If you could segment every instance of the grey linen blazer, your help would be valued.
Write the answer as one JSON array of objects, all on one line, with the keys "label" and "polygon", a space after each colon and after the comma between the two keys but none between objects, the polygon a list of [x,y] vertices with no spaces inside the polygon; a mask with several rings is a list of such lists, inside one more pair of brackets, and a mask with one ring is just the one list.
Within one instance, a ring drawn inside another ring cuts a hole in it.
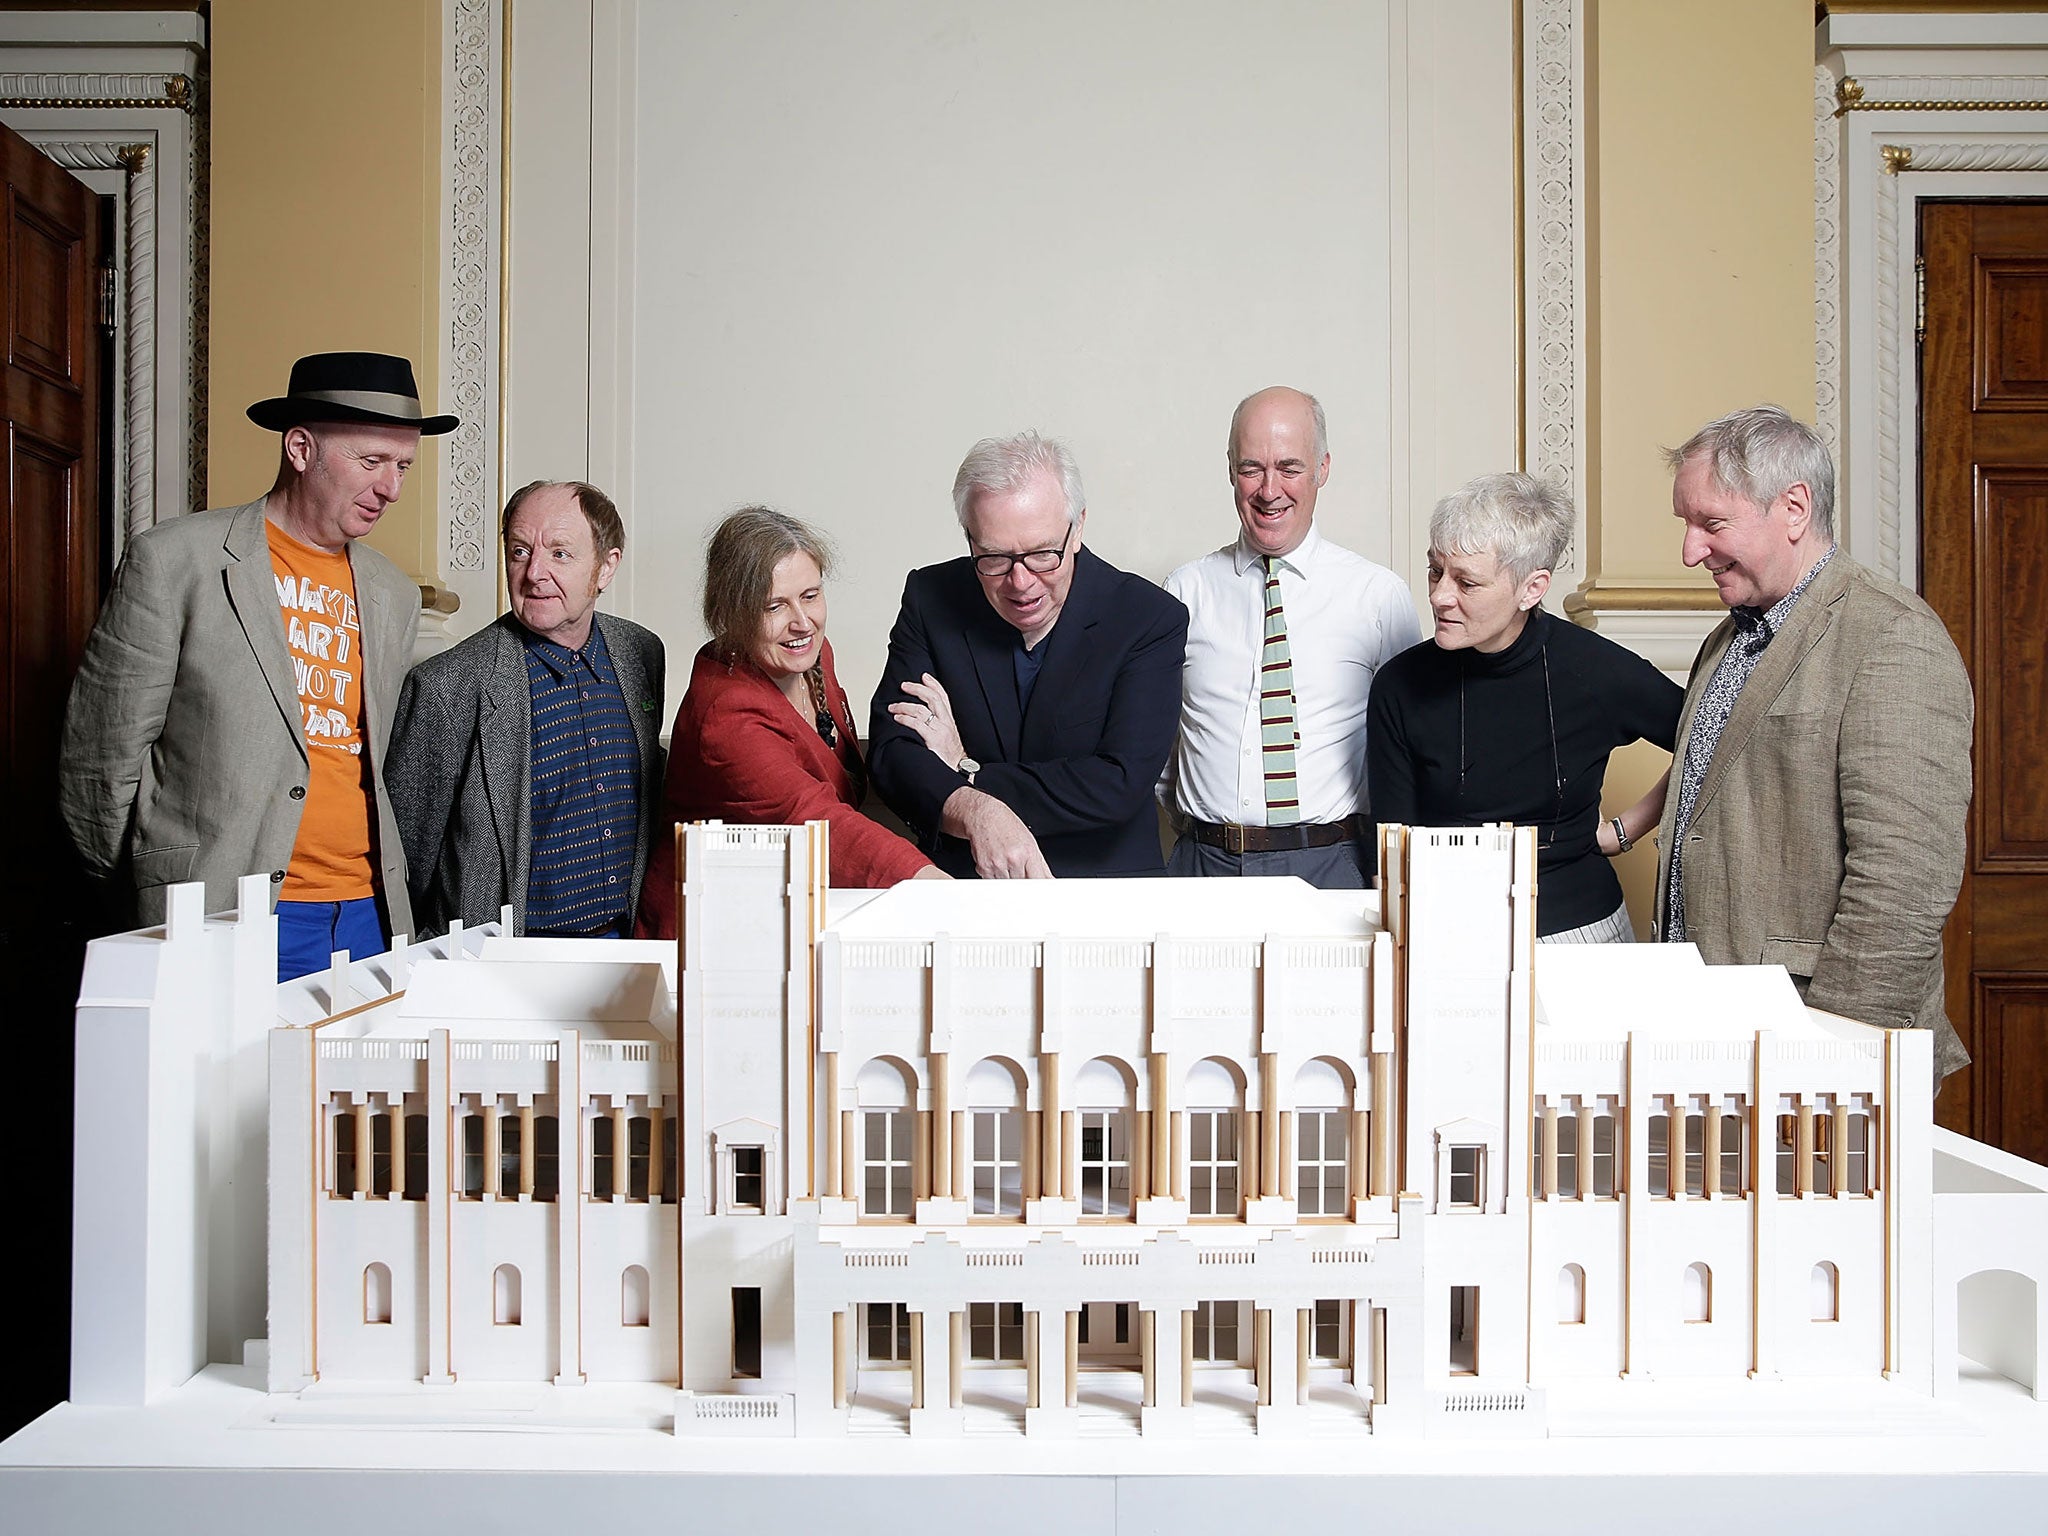
[{"label": "grey linen blazer", "polygon": [[[1881,1027],[1934,1029],[1936,1080],[1970,1061],[1945,1012],[1941,933],[1960,891],[1971,788],[1972,693],[1962,661],[1939,618],[1917,596],[1836,552],[1772,640],[1736,701],[1697,797],[1682,856],[1686,936],[1710,963],[1784,964],[1809,1005]],[[1680,772],[1697,704],[1735,631],[1731,617],[1710,634],[1693,666],[1675,751]],[[1661,819],[1656,915],[1659,938],[1668,914],[1672,837],[1679,796],[1673,789]]]},{"label": "grey linen blazer", "polygon": [[[204,880],[208,912],[235,906],[237,878],[265,871],[280,886],[299,828],[310,767],[301,707],[266,540],[263,500],[175,518],[142,533],[130,544],[88,644],[69,701],[60,758],[60,808],[73,839],[93,874],[132,882],[136,920],[160,924],[169,883]],[[349,548],[363,649],[363,727],[373,772],[376,850],[386,911],[394,934],[411,930],[402,845],[391,816],[380,763],[397,689],[411,658],[420,607],[419,587],[389,560],[359,542]]]},{"label": "grey linen blazer", "polygon": [[[422,662],[409,673],[401,689],[387,765],[394,811],[411,867],[413,904],[424,935],[443,932],[455,918],[469,925],[497,919],[507,903],[513,908],[515,927],[524,930],[530,855],[530,687],[521,628],[509,614],[448,650]],[[659,739],[665,679],[665,648],[654,633],[621,617],[600,613],[596,617],[614,666],[640,749],[640,803],[628,921],[637,901],[658,816],[665,767]]]}]

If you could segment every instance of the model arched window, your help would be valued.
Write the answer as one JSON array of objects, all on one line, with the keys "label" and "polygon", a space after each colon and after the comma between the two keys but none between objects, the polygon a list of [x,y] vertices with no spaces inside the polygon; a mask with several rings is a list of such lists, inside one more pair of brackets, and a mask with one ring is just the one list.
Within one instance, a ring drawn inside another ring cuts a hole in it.
[{"label": "model arched window", "polygon": [[1562,1324],[1583,1324],[1585,1320],[1585,1275],[1582,1267],[1575,1264],[1566,1264],[1559,1271],[1557,1293],[1557,1321]]},{"label": "model arched window", "polygon": [[1239,1119],[1245,1092],[1230,1067],[1218,1058],[1209,1058],[1196,1063],[1186,1079],[1190,1211],[1193,1216],[1237,1217],[1241,1210]]},{"label": "model arched window", "polygon": [[905,1065],[888,1057],[869,1060],[856,1077],[856,1089],[861,1119],[860,1143],[861,1211],[862,1216],[909,1219],[914,1207],[915,1144],[917,1128],[916,1087]]},{"label": "model arched window", "polygon": [[1349,1082],[1333,1062],[1317,1058],[1305,1064],[1296,1075],[1294,1086],[1296,1113],[1296,1196],[1298,1211],[1302,1217],[1341,1217],[1348,1214],[1351,1111],[1352,1096]]},{"label": "model arched window", "polygon": [[521,1279],[519,1270],[514,1265],[506,1264],[498,1267],[494,1273],[494,1323],[498,1325],[517,1326],[521,1323]]},{"label": "model arched window", "polygon": [[1096,1058],[1085,1064],[1075,1079],[1074,1093],[1080,1142],[1078,1157],[1082,1216],[1130,1220],[1133,1215],[1131,1172],[1131,1139],[1135,1080],[1123,1064],[1108,1058]]},{"label": "model arched window", "polygon": [[1684,1300],[1685,1318],[1687,1322],[1706,1323],[1712,1321],[1712,1284],[1711,1271],[1705,1263],[1695,1262],[1687,1267],[1684,1276]]},{"label": "model arched window", "polygon": [[966,1080],[971,1216],[1021,1219],[1023,1211],[1023,1163],[1024,1095],[1021,1074],[1012,1062],[999,1058],[984,1058],[971,1069]]},{"label": "model arched window", "polygon": [[649,1325],[650,1311],[650,1279],[647,1271],[641,1266],[634,1265],[626,1267],[622,1277],[622,1327],[645,1327]]},{"label": "model arched window", "polygon": [[1839,1276],[1836,1266],[1827,1260],[1814,1265],[1810,1277],[1811,1319],[1816,1322],[1835,1322],[1839,1316]]},{"label": "model arched window", "polygon": [[363,1276],[363,1320],[365,1324],[390,1324],[392,1316],[392,1280],[388,1267],[379,1261],[366,1266]]}]

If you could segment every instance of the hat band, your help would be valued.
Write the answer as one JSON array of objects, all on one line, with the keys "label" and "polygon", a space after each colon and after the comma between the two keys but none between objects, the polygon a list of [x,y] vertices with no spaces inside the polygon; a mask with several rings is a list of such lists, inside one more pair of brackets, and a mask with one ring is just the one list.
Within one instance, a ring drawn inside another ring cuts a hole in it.
[{"label": "hat band", "polygon": [[287,397],[294,401],[318,402],[417,421],[424,417],[418,398],[394,393],[350,390],[298,390]]}]

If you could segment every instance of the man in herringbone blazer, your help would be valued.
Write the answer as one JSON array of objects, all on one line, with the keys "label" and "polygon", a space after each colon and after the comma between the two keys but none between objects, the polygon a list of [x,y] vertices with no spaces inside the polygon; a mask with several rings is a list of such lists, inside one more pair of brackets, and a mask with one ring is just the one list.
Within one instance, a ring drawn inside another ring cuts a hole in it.
[{"label": "man in herringbone blazer", "polygon": [[1937,1080],[1970,1060],[1945,1013],[1941,936],[1960,887],[1971,786],[1972,697],[1968,675],[1941,621],[1915,594],[1860,567],[1834,546],[1832,460],[1816,434],[1781,410],[1766,405],[1713,421],[1667,458],[1675,471],[1674,512],[1684,523],[1684,563],[1707,568],[1731,614],[1705,641],[1691,674],[1660,836],[1658,936],[1695,943],[1709,963],[1784,964],[1809,1005],[1875,1025],[1934,1029]]},{"label": "man in herringbone blazer", "polygon": [[508,904],[518,932],[575,936],[629,934],[656,822],[664,770],[660,745],[665,663],[663,645],[650,630],[594,608],[622,559],[624,532],[617,509],[604,493],[585,483],[534,482],[509,499],[502,525],[510,614],[413,669],[401,689],[387,769],[394,810],[407,853],[414,910],[424,935],[495,919]]}]

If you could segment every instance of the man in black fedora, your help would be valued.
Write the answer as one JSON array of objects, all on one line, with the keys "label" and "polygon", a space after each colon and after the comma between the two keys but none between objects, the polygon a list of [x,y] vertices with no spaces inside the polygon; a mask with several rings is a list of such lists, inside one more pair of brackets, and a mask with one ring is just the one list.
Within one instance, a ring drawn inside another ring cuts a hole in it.
[{"label": "man in black fedora", "polygon": [[323,968],[337,948],[358,957],[382,952],[392,932],[411,932],[403,850],[384,793],[381,762],[397,692],[410,663],[420,604],[416,583],[360,540],[397,499],[422,437],[452,431],[456,417],[424,415],[409,362],[377,353],[327,353],[298,360],[286,395],[250,406],[249,418],[282,436],[277,480],[266,496],[242,506],[167,519],[131,542],[88,645],[69,701],[62,751],[60,809],[89,870],[118,884],[135,922],[163,922],[168,884],[203,880],[209,912],[234,905],[238,877],[266,872],[278,904],[280,980]]}]

